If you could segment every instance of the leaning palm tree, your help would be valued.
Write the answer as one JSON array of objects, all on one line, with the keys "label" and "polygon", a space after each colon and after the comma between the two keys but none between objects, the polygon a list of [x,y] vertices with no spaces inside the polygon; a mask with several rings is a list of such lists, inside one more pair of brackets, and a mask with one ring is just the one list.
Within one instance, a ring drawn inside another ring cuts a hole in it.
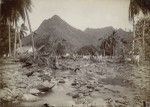
[{"label": "leaning palm tree", "polygon": [[[129,21],[132,22],[133,26],[133,44],[132,48],[133,50],[132,50],[134,54],[134,48],[135,46],[134,47],[135,43],[134,39],[135,37],[135,16],[139,15],[140,12],[142,12],[144,16],[149,14],[150,12],[150,0],[130,0],[129,11]],[[143,39],[142,37],[143,43],[143,51],[144,49],[145,43],[144,38],[145,32],[145,28],[143,25]],[[145,25],[145,22],[144,23]]]}]

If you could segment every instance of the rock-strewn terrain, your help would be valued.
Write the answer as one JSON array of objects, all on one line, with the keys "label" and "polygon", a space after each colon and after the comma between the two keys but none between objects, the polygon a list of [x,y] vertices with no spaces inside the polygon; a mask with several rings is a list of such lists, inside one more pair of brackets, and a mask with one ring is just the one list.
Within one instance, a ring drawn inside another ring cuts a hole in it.
[{"label": "rock-strewn terrain", "polygon": [[[40,102],[38,101],[45,100],[39,104],[47,103],[51,106],[53,100],[58,100],[59,102],[59,97],[56,97],[58,99],[55,99],[55,92],[63,93],[63,95],[70,96],[69,101],[71,98],[74,103],[66,103],[69,105],[75,105],[90,104],[99,106],[103,105],[107,107],[106,105],[111,105],[117,107],[129,107],[133,106],[138,107],[142,104],[142,100],[146,100],[145,97],[148,87],[148,75],[150,68],[145,65],[134,65],[127,63],[118,63],[113,59],[104,57],[100,60],[95,59],[95,60],[86,59],[82,58],[78,58],[74,60],[68,58],[64,59],[58,59],[57,65],[58,69],[53,69],[46,67],[40,68],[35,65],[27,68],[25,66],[23,69],[21,63],[10,63],[6,62],[1,68],[3,80],[4,85],[0,92],[0,96],[1,102],[14,101],[12,102],[25,101],[29,102],[33,101]],[[52,90],[46,98],[44,97],[47,92],[46,88]],[[62,100],[62,103],[66,101]],[[59,96],[57,93],[56,96]],[[50,97],[53,96],[53,98]],[[32,103],[35,104],[37,103]],[[64,99],[65,100],[65,96]]]}]

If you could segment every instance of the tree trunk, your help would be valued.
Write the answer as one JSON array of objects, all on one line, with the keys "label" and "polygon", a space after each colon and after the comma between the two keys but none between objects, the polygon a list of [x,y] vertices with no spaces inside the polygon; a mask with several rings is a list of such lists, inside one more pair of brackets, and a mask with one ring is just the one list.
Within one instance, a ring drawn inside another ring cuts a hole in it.
[{"label": "tree trunk", "polygon": [[132,55],[134,55],[135,47],[135,21],[133,17],[133,37],[132,50]]},{"label": "tree trunk", "polygon": [[34,43],[34,39],[32,31],[30,22],[29,17],[27,10],[28,9],[25,9],[27,17],[29,27],[31,35],[32,44],[33,54],[35,60],[35,51],[34,48],[35,50]]},{"label": "tree trunk", "polygon": [[15,22],[15,32],[14,45],[14,59],[16,56],[16,50],[17,38],[17,30],[16,32],[17,26],[17,22]]},{"label": "tree trunk", "polygon": [[17,26],[17,34],[18,34],[19,46],[17,46],[21,49],[22,48],[22,44],[20,35],[20,31],[18,29],[18,24]]},{"label": "tree trunk", "polygon": [[7,18],[8,28],[8,33],[9,45],[9,58],[11,55],[11,25],[9,20]]},{"label": "tree trunk", "polygon": [[142,41],[143,45],[142,43],[143,51],[143,55],[142,53],[143,57],[143,60],[145,60],[145,21],[144,19],[143,26],[143,30],[142,34],[143,32]]},{"label": "tree trunk", "polygon": [[[20,32],[18,31],[19,48],[21,49],[22,48],[22,41],[21,41]],[[18,30],[18,29],[17,29]]]},{"label": "tree trunk", "polygon": [[115,46],[113,46],[113,56],[115,56]]}]

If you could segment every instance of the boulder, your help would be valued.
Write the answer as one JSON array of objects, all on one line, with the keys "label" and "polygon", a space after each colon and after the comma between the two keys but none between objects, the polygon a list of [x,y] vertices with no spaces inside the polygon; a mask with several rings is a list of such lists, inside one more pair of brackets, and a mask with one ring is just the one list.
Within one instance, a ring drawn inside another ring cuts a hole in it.
[{"label": "boulder", "polygon": [[127,105],[128,103],[129,102],[122,98],[117,98],[115,101],[115,102],[120,104]]},{"label": "boulder", "polygon": [[37,88],[38,90],[42,92],[46,92],[50,91],[50,87],[47,87],[43,85],[39,85]]},{"label": "boulder", "polygon": [[55,85],[56,84],[51,84],[47,81],[45,81],[45,83],[44,81],[42,85],[38,85],[36,88],[40,91],[43,92],[47,92],[51,90]]},{"label": "boulder", "polygon": [[45,103],[44,105],[43,103],[43,107],[50,107],[49,104]]},{"label": "boulder", "polygon": [[23,102],[24,101],[31,102],[39,101],[40,99],[40,98],[31,94],[24,94],[22,97]]},{"label": "boulder", "polygon": [[29,94],[36,95],[40,94],[40,91],[38,89],[34,88],[32,90],[31,88],[29,92],[31,93]]},{"label": "boulder", "polygon": [[51,83],[47,80],[43,82],[43,85],[46,87],[51,87]]}]

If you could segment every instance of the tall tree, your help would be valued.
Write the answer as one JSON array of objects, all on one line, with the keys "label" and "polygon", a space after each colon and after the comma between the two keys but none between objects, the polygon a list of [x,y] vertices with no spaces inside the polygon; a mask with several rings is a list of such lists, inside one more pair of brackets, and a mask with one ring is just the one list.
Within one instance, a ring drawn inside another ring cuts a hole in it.
[{"label": "tall tree", "polygon": [[[9,25],[11,24],[9,23],[13,23],[14,24],[15,22],[15,26],[17,26],[17,22],[20,16],[24,21],[26,18],[26,12],[31,11],[31,0],[2,0],[2,3],[0,4],[1,6],[0,5],[1,9],[1,13],[0,20],[2,23],[6,23],[9,22],[8,26]],[[12,40],[10,39],[11,35],[10,37],[10,31],[9,34],[9,40]],[[16,42],[15,43],[14,50],[16,47]],[[9,50],[11,50],[10,44],[9,46]],[[16,41],[16,38],[15,40]],[[10,53],[11,55],[11,52]]]},{"label": "tall tree", "polygon": [[[146,16],[150,13],[150,0],[130,0],[129,11],[129,21],[133,21],[133,26],[134,38],[135,36],[135,30],[134,21],[134,17],[135,17],[137,14],[138,16],[141,11],[145,17]],[[143,50],[145,53],[145,20],[143,23],[143,33],[142,36],[143,34],[142,38],[143,46]],[[149,99],[145,96],[146,97],[145,100]],[[145,59],[145,54],[144,56],[144,61]],[[150,83],[150,79],[149,78],[149,83]],[[149,89],[148,91],[149,93],[150,92]],[[149,86],[148,88],[150,88],[150,85]],[[149,95],[150,93],[147,94]],[[134,47],[134,44],[133,45]]]},{"label": "tall tree", "polygon": [[9,45],[9,55],[11,55],[11,39],[10,28],[11,24],[10,19],[11,10],[10,12],[11,8],[9,7],[11,7],[9,3],[8,2],[8,1],[1,0],[1,5],[0,3],[1,11],[0,9],[1,14],[0,19],[0,24],[3,24],[1,23],[6,24],[10,27],[8,27],[8,31]]},{"label": "tall tree", "polygon": [[150,0],[130,0],[129,9],[129,21],[133,21],[136,15],[140,15],[139,14],[141,11],[144,15],[148,15],[150,12]]},{"label": "tall tree", "polygon": [[29,28],[31,35],[32,45],[33,55],[35,60],[35,51],[34,48],[35,50],[34,41],[34,36],[33,38],[34,34],[35,33],[32,33],[31,25],[29,17],[27,10],[28,9],[25,10],[26,12],[28,22]]},{"label": "tall tree", "polygon": [[[129,21],[132,22],[133,26],[133,50],[132,50],[134,54],[135,40],[134,39],[136,35],[135,34],[135,16],[139,15],[140,12],[142,12],[144,16],[149,14],[150,12],[150,0],[130,0],[129,11]],[[144,43],[145,43],[144,39],[144,35],[146,34],[144,34],[145,30],[144,32],[145,29],[143,25],[143,50],[144,48]]]}]

